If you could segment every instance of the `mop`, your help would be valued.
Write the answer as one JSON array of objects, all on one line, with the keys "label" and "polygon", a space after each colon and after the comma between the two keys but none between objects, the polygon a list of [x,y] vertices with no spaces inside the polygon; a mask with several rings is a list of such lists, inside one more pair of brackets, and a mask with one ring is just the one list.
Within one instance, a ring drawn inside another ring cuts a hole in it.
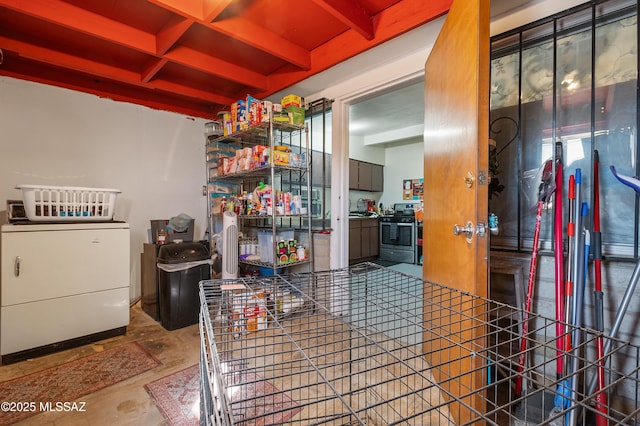
[{"label": "mop", "polygon": [[[640,280],[640,259],[636,264],[628,285],[619,307],[616,313],[612,327],[608,335],[613,338],[617,337],[621,325],[638,283]],[[624,175],[618,173],[613,165],[609,167],[615,177],[622,183],[630,187],[636,191],[637,195],[640,195],[640,179]],[[612,340],[608,338],[603,351],[604,357],[601,361],[602,365],[606,365],[611,350]],[[595,391],[597,384],[597,374],[592,377],[587,390],[587,394],[591,395]]]},{"label": "mop", "polygon": [[562,150],[562,142],[556,142],[556,173],[554,203],[554,248],[555,270],[556,311],[556,328],[557,366],[556,368],[558,381],[562,377],[563,371],[563,351],[564,347],[562,335],[564,330],[562,325],[564,309],[564,260],[563,237],[563,173]]},{"label": "mop", "polygon": [[[584,295],[589,256],[590,238],[590,234],[587,229],[583,229],[584,241],[584,245],[578,248],[579,258],[576,264],[580,273],[576,282],[574,305],[573,334],[572,338],[571,363],[570,371],[573,375],[570,380],[571,405],[578,399],[578,380],[577,373],[579,370],[580,357],[579,356],[579,349],[581,341],[581,328],[583,325],[583,317]],[[567,425],[574,426],[577,424],[578,410],[574,408],[569,411],[567,418]],[[587,203],[582,203],[581,216],[581,223],[585,222],[588,211]]]},{"label": "mop", "polygon": [[521,395],[523,388],[523,372],[525,367],[527,354],[527,340],[529,313],[531,312],[537,262],[539,238],[542,212],[544,204],[549,200],[555,188],[553,180],[552,166],[553,164],[552,160],[547,160],[543,167],[541,182],[539,189],[538,201],[536,207],[536,222],[534,232],[534,237],[529,272],[527,292],[525,306],[522,323],[522,334],[520,344],[520,349],[518,362],[515,393],[518,397]]},{"label": "mop", "polygon": [[[569,361],[568,357],[571,347],[571,338],[570,325],[573,315],[572,311],[573,303],[573,290],[575,279],[574,261],[576,241],[575,240],[575,220],[576,200],[575,191],[576,187],[575,183],[576,179],[576,175],[570,175],[568,186],[568,222],[567,226],[568,246],[567,267],[564,296],[565,300],[564,317],[564,336],[563,349],[566,353],[563,368],[563,377],[567,377],[569,370]],[[554,408],[551,413],[553,417],[568,407],[568,398],[570,395],[570,382],[566,378],[559,382],[556,395],[554,399]]]},{"label": "mop", "polygon": [[602,390],[605,388],[604,341],[602,334],[604,330],[604,314],[602,284],[601,272],[602,246],[600,227],[599,194],[599,154],[596,149],[594,152],[594,169],[593,173],[594,195],[593,218],[593,243],[594,275],[595,280],[594,293],[595,323],[595,329],[599,334],[596,339],[597,371],[597,381],[596,410],[598,414],[596,417],[596,426],[603,426],[607,425],[608,407],[607,394]]}]

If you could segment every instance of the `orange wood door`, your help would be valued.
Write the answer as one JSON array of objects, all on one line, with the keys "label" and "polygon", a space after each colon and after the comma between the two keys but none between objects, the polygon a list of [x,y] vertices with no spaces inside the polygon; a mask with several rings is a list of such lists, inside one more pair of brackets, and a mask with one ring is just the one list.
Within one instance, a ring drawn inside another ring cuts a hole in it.
[{"label": "orange wood door", "polygon": [[[487,223],[488,211],[488,184],[486,180],[488,165],[489,51],[489,0],[454,0],[440,33],[425,65],[425,85],[424,182],[423,275],[425,280],[483,297],[488,296],[488,236],[482,237],[475,233],[470,239],[464,234],[454,235],[454,225],[464,226],[470,221],[475,229],[478,223]],[[435,377],[453,398],[452,413],[459,424],[475,419],[472,408],[482,412],[484,405],[484,396],[473,391],[487,383],[482,357],[474,356],[477,345],[483,346],[484,329],[478,322],[467,319],[468,311],[464,315],[456,315],[460,310],[452,292],[450,301],[443,297],[439,305],[425,304],[424,314],[427,327],[439,329],[424,336],[426,353],[431,353],[429,361],[434,368]],[[483,316],[481,301],[472,297],[474,315]],[[451,339],[458,340],[457,347],[451,347]]]}]

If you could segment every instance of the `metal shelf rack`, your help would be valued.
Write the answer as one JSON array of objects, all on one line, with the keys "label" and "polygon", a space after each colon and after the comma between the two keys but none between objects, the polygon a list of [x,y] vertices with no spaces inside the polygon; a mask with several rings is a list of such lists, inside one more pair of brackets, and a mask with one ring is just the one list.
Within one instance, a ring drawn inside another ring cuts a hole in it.
[{"label": "metal shelf rack", "polygon": [[[286,189],[311,194],[310,169],[310,151],[307,127],[274,121],[272,116],[270,120],[226,136],[209,137],[207,142],[208,152],[210,147],[221,147],[221,150],[264,145],[270,150],[269,162],[259,167],[227,174],[212,176],[211,170],[217,167],[218,158],[213,154],[207,161],[208,188],[207,193],[209,201],[208,206],[209,226],[212,231],[211,236],[220,231],[222,214],[212,207],[215,198],[232,194],[220,194],[211,188],[218,183],[237,185],[238,193],[249,192],[260,182],[267,181],[272,187],[272,191]],[[274,255],[274,262],[240,259],[241,264],[271,269],[274,274],[281,268],[303,265],[313,265],[311,222],[311,209],[308,205],[306,214],[278,214],[274,205],[271,212],[264,214],[238,215],[239,230],[247,232],[255,232],[266,229],[271,230],[273,237],[272,251],[276,252],[277,244],[276,236],[279,228],[286,226],[295,228],[297,233],[304,234],[307,242],[306,249],[307,256],[305,260],[280,263]],[[304,164],[288,165],[275,162],[274,150],[278,145],[285,146],[303,158]]]}]

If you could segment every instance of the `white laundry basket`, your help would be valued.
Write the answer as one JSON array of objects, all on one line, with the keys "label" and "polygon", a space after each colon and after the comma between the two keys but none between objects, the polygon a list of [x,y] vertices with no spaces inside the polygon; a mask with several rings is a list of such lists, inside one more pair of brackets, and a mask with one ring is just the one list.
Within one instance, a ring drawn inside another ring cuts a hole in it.
[{"label": "white laundry basket", "polygon": [[15,187],[22,190],[25,212],[28,219],[32,221],[55,221],[68,222],[91,221],[109,221],[113,219],[116,195],[122,191],[114,189],[91,188],[81,187],[69,187],[34,185],[19,185]]}]

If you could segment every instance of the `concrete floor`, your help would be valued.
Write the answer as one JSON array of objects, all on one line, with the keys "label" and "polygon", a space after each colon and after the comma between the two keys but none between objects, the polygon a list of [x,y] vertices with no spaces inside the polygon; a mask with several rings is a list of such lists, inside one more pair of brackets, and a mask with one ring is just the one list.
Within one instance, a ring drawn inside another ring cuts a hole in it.
[{"label": "concrete floor", "polygon": [[0,381],[8,380],[48,368],[135,340],[160,361],[160,365],[153,369],[78,399],[86,403],[86,412],[47,412],[35,415],[18,423],[20,425],[68,425],[163,425],[167,424],[143,386],[148,383],[199,362],[200,341],[198,324],[169,332],[140,309],[137,303],[130,310],[130,324],[125,335],[112,338],[76,348],[0,367]]}]

